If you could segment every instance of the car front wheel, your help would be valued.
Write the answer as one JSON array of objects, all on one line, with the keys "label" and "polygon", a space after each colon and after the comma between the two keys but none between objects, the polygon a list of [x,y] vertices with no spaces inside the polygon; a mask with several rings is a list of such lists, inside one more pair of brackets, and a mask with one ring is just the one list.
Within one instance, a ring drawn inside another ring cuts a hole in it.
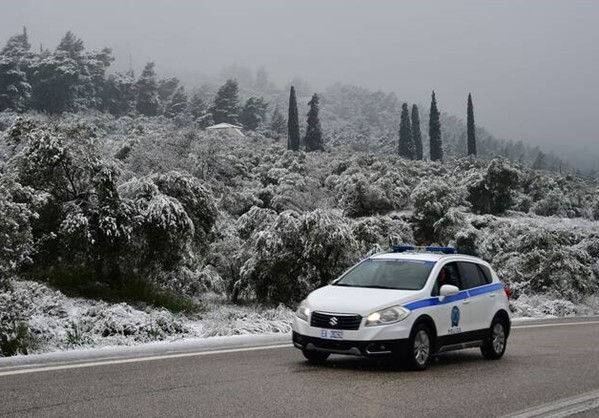
[{"label": "car front wheel", "polygon": [[420,324],[415,327],[409,340],[408,348],[404,356],[404,362],[411,370],[425,370],[429,364],[432,352],[432,342],[431,333],[428,327],[424,324]]},{"label": "car front wheel", "polygon": [[488,359],[498,359],[502,357],[506,349],[507,341],[507,332],[505,324],[501,319],[495,318],[492,323],[490,330],[490,337],[485,341],[481,347],[481,352],[484,357]]}]

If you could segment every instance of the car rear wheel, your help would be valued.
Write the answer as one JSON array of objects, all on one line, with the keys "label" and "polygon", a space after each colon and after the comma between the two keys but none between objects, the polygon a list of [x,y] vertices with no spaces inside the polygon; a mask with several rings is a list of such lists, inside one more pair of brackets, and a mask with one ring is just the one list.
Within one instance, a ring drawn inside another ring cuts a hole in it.
[{"label": "car rear wheel", "polygon": [[328,353],[316,351],[308,350],[302,350],[302,352],[305,358],[309,361],[315,363],[321,363],[326,361],[330,354]]},{"label": "car rear wheel", "polygon": [[503,355],[506,349],[507,341],[507,332],[505,324],[501,319],[497,318],[493,320],[490,329],[490,337],[485,341],[481,347],[481,352],[484,357],[488,359],[500,359]]},{"label": "car rear wheel", "polygon": [[409,341],[408,348],[404,356],[404,363],[410,370],[425,370],[429,364],[432,352],[432,339],[430,329],[424,324],[418,324],[413,330]]}]

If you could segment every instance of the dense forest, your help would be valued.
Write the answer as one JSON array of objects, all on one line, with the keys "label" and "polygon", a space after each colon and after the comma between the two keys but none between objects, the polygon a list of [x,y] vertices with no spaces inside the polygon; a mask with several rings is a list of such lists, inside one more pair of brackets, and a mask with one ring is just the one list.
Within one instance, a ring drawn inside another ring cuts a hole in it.
[{"label": "dense forest", "polygon": [[[294,83],[299,118],[288,124],[289,86],[277,89],[262,68],[255,77],[228,77],[221,86],[203,85],[189,93],[177,78],[160,79],[150,62],[139,76],[107,72],[112,60],[110,50],[89,53],[75,34],[67,33],[55,51],[31,52],[25,31],[9,40],[0,55],[0,353],[26,352],[47,339],[47,322],[39,321],[39,287],[61,290],[69,296],[113,303],[124,302],[141,309],[167,308],[172,314],[192,316],[206,314],[208,300],[242,305],[254,302],[264,307],[293,306],[312,290],[326,284],[364,256],[388,249],[390,243],[443,244],[490,261],[520,300],[540,295],[553,302],[540,310],[562,315],[575,312],[578,305],[592,306],[599,282],[599,196],[596,179],[571,173],[559,159],[518,142],[500,141],[474,124],[439,112],[433,124],[429,119],[436,112],[403,103],[393,93],[371,92],[355,86],[335,85],[316,95],[297,79]],[[87,333],[106,337],[116,333],[136,334],[141,328],[110,328],[97,312],[89,315]],[[160,338],[183,331],[170,316],[143,330],[145,337]],[[221,121],[242,126],[246,135],[241,138],[204,129]],[[43,314],[55,321],[68,321],[63,308],[48,302]],[[67,334],[51,338],[82,342],[79,324]],[[287,129],[297,130],[298,145],[289,146]],[[431,141],[430,127],[439,127]],[[440,145],[434,152],[428,144]]]}]

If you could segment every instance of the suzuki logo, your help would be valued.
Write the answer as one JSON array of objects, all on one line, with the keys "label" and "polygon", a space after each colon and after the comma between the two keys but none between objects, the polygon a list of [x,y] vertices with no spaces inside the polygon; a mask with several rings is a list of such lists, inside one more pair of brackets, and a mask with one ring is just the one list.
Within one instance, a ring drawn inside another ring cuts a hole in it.
[{"label": "suzuki logo", "polygon": [[329,321],[329,324],[332,326],[336,326],[338,323],[338,319],[336,317],[332,317]]}]

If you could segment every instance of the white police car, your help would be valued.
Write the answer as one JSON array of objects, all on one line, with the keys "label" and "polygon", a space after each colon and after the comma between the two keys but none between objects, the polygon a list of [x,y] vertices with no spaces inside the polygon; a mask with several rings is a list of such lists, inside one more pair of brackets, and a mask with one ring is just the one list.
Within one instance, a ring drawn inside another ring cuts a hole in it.
[{"label": "white police car", "polygon": [[369,356],[396,355],[406,365],[417,370],[424,370],[435,353],[464,348],[480,347],[484,358],[499,359],[504,354],[511,324],[509,313],[509,290],[500,281],[490,265],[479,258],[456,254],[454,249],[449,247],[423,247],[393,246],[393,252],[374,255],[357,264],[329,285],[316,290],[300,303],[293,321],[293,342],[309,361],[324,362],[330,354],[343,354]]}]

